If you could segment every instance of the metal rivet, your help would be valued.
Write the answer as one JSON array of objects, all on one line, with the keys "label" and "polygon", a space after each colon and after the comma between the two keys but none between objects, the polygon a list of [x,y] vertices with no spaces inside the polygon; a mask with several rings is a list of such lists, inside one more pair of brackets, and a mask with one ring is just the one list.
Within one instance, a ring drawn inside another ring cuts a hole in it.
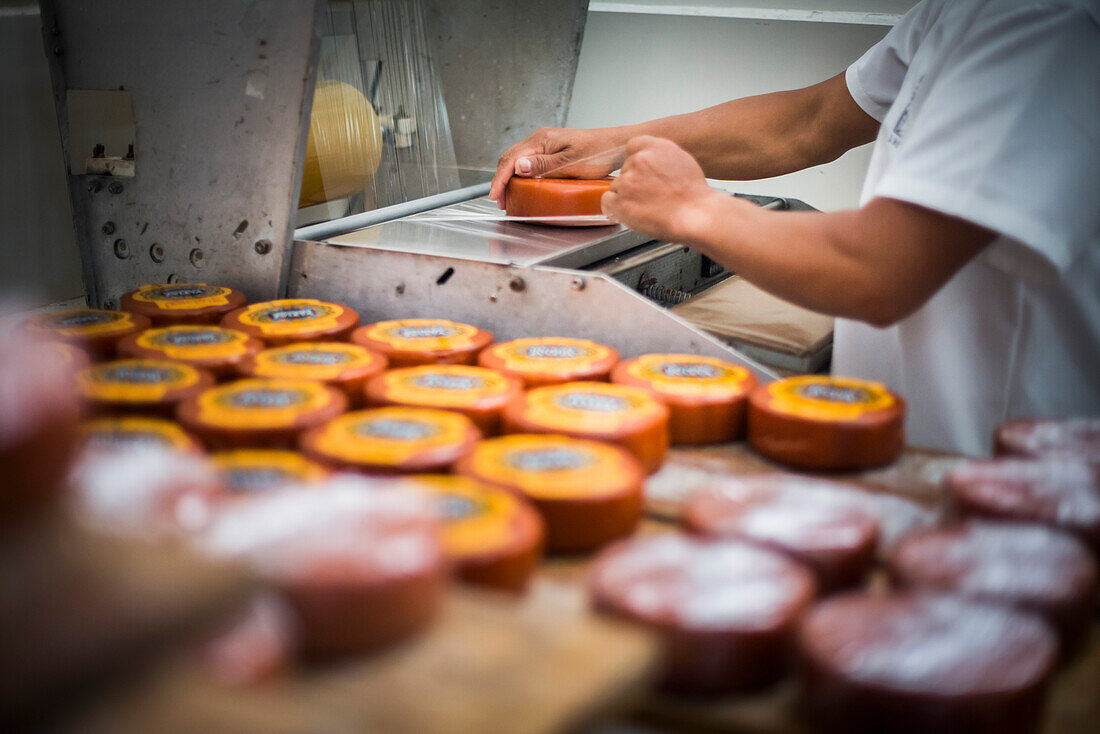
[{"label": "metal rivet", "polygon": [[397,295],[402,295],[405,291],[406,287],[404,283],[400,283],[395,287],[395,291]]},{"label": "metal rivet", "polygon": [[114,310],[116,307],[115,300],[108,298],[102,301],[102,308],[108,310]]},{"label": "metal rivet", "polygon": [[270,240],[264,239],[255,242],[254,248],[257,253],[261,255],[266,255],[271,251],[273,246]]},{"label": "metal rivet", "polygon": [[109,184],[108,186],[108,190],[111,194],[116,195],[120,194],[124,189],[123,185],[117,181]]},{"label": "metal rivet", "polygon": [[574,290],[581,291],[585,289],[586,285],[586,280],[582,277],[577,276],[573,278],[571,282],[571,286]]},{"label": "metal rivet", "polygon": [[179,277],[177,274],[173,273],[168,275],[166,282],[169,284],[174,284],[179,282]]},{"label": "metal rivet", "polygon": [[204,260],[204,254],[202,250],[198,248],[194,248],[189,255],[189,260],[194,267],[198,268],[202,267]]},{"label": "metal rivet", "polygon": [[524,279],[518,276],[511,278],[509,285],[510,289],[515,292],[521,292],[525,290],[526,286]]},{"label": "metal rivet", "polygon": [[162,245],[158,243],[152,243],[149,253],[152,260],[156,263],[162,263],[165,258],[165,251]]},{"label": "metal rivet", "polygon": [[112,235],[115,231],[115,224],[110,221],[103,223],[101,230],[104,235]]},{"label": "metal rivet", "polygon": [[114,254],[120,259],[124,259],[128,258],[130,254],[129,252],[128,245],[124,239],[116,239],[113,246]]}]

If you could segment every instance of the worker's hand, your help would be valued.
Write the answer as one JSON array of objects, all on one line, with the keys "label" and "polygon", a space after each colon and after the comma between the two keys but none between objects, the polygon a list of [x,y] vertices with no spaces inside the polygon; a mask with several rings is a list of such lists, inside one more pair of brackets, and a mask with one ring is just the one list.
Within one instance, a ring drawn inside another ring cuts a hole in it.
[{"label": "worker's hand", "polygon": [[[622,140],[615,128],[601,129],[581,129],[541,128],[524,140],[508,149],[499,159],[489,195],[504,210],[506,203],[506,186],[511,176],[534,177],[550,172],[557,178],[603,178],[619,167],[623,160]],[[578,166],[567,165],[572,161],[582,161]]]},{"label": "worker's hand", "polygon": [[602,209],[605,215],[633,230],[644,233],[658,239],[685,242],[698,230],[707,214],[708,205],[718,197],[726,198],[707,184],[703,171],[694,158],[670,140],[646,136],[634,137],[627,143],[625,160],[621,172],[602,199]]}]

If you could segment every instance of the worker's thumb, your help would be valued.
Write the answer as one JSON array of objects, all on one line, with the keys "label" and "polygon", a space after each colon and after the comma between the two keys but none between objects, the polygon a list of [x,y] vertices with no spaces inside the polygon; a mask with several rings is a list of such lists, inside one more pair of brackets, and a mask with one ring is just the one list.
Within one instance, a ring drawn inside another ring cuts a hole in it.
[{"label": "worker's thumb", "polygon": [[539,176],[562,166],[566,163],[561,154],[539,154],[520,157],[516,160],[515,171],[516,175],[523,177]]}]

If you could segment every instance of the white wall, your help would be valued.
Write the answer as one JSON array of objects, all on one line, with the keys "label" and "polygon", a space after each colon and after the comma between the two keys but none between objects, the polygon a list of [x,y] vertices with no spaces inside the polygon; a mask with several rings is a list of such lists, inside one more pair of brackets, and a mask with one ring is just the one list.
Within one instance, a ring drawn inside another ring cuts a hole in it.
[{"label": "white wall", "polygon": [[[593,127],[630,123],[693,110],[738,97],[805,86],[839,73],[884,35],[889,27],[877,25],[589,12],[567,124],[573,127]],[[719,183],[730,191],[780,195],[802,199],[819,209],[832,210],[856,206],[869,158],[869,146],[862,147],[829,164],[794,174],[760,181]]]}]

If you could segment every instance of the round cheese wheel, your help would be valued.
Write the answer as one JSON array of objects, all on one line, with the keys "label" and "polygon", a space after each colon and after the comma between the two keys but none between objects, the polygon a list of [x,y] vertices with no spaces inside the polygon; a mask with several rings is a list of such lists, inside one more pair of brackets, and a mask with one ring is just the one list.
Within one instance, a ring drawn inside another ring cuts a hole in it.
[{"label": "round cheese wheel", "polygon": [[952,471],[944,478],[944,484],[955,505],[963,514],[999,519],[1041,523],[1062,529],[1078,536],[1096,553],[1100,555],[1100,479],[1096,470],[1084,462],[1055,459],[1009,459],[969,463]]},{"label": "round cheese wheel", "polygon": [[340,342],[303,342],[268,349],[243,359],[239,366],[241,376],[286,379],[304,379],[321,381],[343,391],[351,406],[361,406],[363,389],[368,380],[386,369],[388,361],[383,356],[357,345]]},{"label": "round cheese wheel", "polygon": [[1008,604],[1042,615],[1060,634],[1064,653],[1072,652],[1088,632],[1097,586],[1097,565],[1086,548],[1073,536],[1035,524],[971,522],[948,527],[926,529],[906,536],[892,552],[889,563],[891,577],[901,586],[957,594],[993,603]]},{"label": "round cheese wheel", "polygon": [[643,511],[643,472],[637,461],[625,451],[602,443],[552,435],[510,435],[481,441],[469,456],[458,462],[456,470],[459,474],[508,490],[529,501],[537,508],[545,523],[547,549],[556,552],[575,552],[588,551],[634,532]]},{"label": "round cheese wheel", "polygon": [[27,320],[27,328],[33,336],[57,339],[80,347],[94,360],[110,359],[116,356],[119,341],[130,335],[142,332],[150,327],[150,320],[138,314],[100,309],[72,309],[39,314]]},{"label": "round cheese wheel", "polygon": [[904,446],[904,401],[881,384],[848,378],[809,375],[785,379],[757,387],[750,393],[748,413],[748,441],[757,452],[779,463],[806,469],[827,470],[855,470],[888,465],[899,456]]},{"label": "round cheese wheel", "polygon": [[546,386],[581,380],[606,381],[611,370],[620,358],[615,349],[586,340],[558,337],[518,339],[493,345],[482,352],[478,360],[480,365],[520,379],[529,387]]},{"label": "round cheese wheel", "polygon": [[186,453],[200,453],[203,449],[196,439],[174,422],[162,418],[131,416],[101,417],[84,421],[79,424],[79,432],[81,444],[86,452],[110,452],[123,451],[138,447],[160,447]]},{"label": "round cheese wheel", "polygon": [[127,337],[120,341],[118,349],[121,356],[132,358],[172,360],[208,370],[220,379],[234,376],[237,372],[237,365],[247,356],[263,350],[263,343],[240,331],[205,325],[180,325],[155,328]]},{"label": "round cheese wheel", "polygon": [[821,591],[828,592],[859,584],[873,565],[879,537],[879,523],[876,517],[861,505],[861,492],[842,484],[798,476],[777,474],[731,478],[695,491],[689,497],[683,511],[682,522],[689,531],[710,537],[731,538],[754,543],[785,553],[814,571]]},{"label": "round cheese wheel", "polygon": [[229,312],[244,305],[246,301],[244,293],[231,288],[201,283],[154,284],[144,285],[123,295],[120,300],[120,310],[142,315],[158,326],[184,324],[216,324]]},{"label": "round cheese wheel", "polygon": [[1085,461],[1100,471],[1100,418],[1045,419],[1020,419],[1009,421],[999,426],[995,433],[995,452],[999,455],[1012,455],[1028,457],[1041,457]]},{"label": "round cheese wheel", "polygon": [[267,491],[289,485],[304,485],[318,482],[328,476],[329,472],[325,468],[294,451],[271,449],[238,449],[213,453],[211,459],[227,492],[232,495],[241,495]]},{"label": "round cheese wheel", "polygon": [[370,473],[425,473],[450,471],[453,464],[472,449],[481,436],[474,424],[462,414],[432,409],[401,407],[388,407],[351,412],[304,434],[300,443],[301,450],[312,459],[332,468]]},{"label": "round cheese wheel", "polygon": [[714,358],[682,354],[651,354],[617,363],[611,373],[611,382],[646,389],[670,408],[670,440],[674,444],[698,444],[721,443],[740,439],[744,433],[746,397],[756,383],[755,377],[743,367]]},{"label": "round cheese wheel", "polygon": [[86,368],[78,374],[78,390],[94,414],[131,413],[171,417],[177,404],[181,401],[196,395],[214,384],[214,377],[207,371],[181,362],[145,359],[126,359],[101,363]]},{"label": "round cheese wheel", "polygon": [[415,479],[418,486],[437,499],[443,520],[443,545],[454,566],[458,578],[472,584],[516,592],[524,590],[541,557],[544,535],[543,524],[538,512],[526,502],[509,492],[463,476],[441,475],[416,475]]},{"label": "round cheese wheel", "polygon": [[1055,663],[1057,643],[1053,634],[1039,618],[1004,607],[982,604],[957,598],[904,594],[880,595],[853,593],[826,600],[810,611],[801,622],[796,640],[802,675],[803,706],[817,731],[916,734],[944,731],[978,734],[1033,734],[1038,731],[1044,692]]},{"label": "round cheese wheel", "polygon": [[660,469],[669,445],[669,410],[645,390],[626,386],[592,382],[575,382],[534,389],[508,405],[504,412],[504,428],[506,433],[549,433],[603,441],[620,446],[634,454],[648,474]]},{"label": "round cheese wheel", "polygon": [[197,396],[181,403],[176,411],[179,423],[200,438],[206,446],[212,450],[246,447],[265,448],[294,448],[301,432],[328,422],[346,410],[347,400],[342,393],[319,382],[300,380],[243,379],[205,390]]},{"label": "round cheese wheel", "polygon": [[280,592],[293,610],[301,633],[302,654],[308,658],[324,658],[375,651],[405,639],[429,625],[440,609],[449,575],[435,506],[418,493],[404,491],[364,477],[336,476],[307,491],[290,489],[257,495],[251,501],[225,504],[197,543],[200,549],[212,557],[244,560]]},{"label": "round cheese wheel", "polygon": [[786,670],[786,652],[799,616],[810,604],[814,594],[814,579],[807,570],[780,554],[742,542],[702,540],[674,533],[628,540],[603,552],[592,565],[590,587],[594,609],[639,624],[659,634],[663,648],[661,687],[678,693],[710,695],[757,690],[776,682]]},{"label": "round cheese wheel", "polygon": [[[528,178],[514,176],[508,182],[505,194],[506,215],[521,217],[558,217],[603,216],[601,201],[603,194],[609,191],[613,178],[594,179]],[[545,223],[559,226],[594,225],[599,226],[613,223],[609,218],[599,222],[570,222],[566,220],[552,220]]]},{"label": "round cheese wheel", "polygon": [[346,341],[349,335],[359,324],[359,315],[349,307],[312,299],[281,299],[257,303],[232,311],[225,316],[221,323],[223,327],[240,330],[270,346],[276,346],[304,341]]},{"label": "round cheese wheel", "polygon": [[371,379],[366,388],[367,401],[374,405],[398,405],[437,408],[459,412],[471,419],[485,437],[500,433],[501,417],[504,407],[523,393],[521,381],[484,368],[462,365],[431,365],[392,370]]},{"label": "round cheese wheel", "polygon": [[406,319],[383,321],[361,327],[353,332],[350,341],[387,356],[391,366],[396,368],[432,364],[475,364],[478,353],[492,342],[493,335],[474,326],[443,319]]}]

